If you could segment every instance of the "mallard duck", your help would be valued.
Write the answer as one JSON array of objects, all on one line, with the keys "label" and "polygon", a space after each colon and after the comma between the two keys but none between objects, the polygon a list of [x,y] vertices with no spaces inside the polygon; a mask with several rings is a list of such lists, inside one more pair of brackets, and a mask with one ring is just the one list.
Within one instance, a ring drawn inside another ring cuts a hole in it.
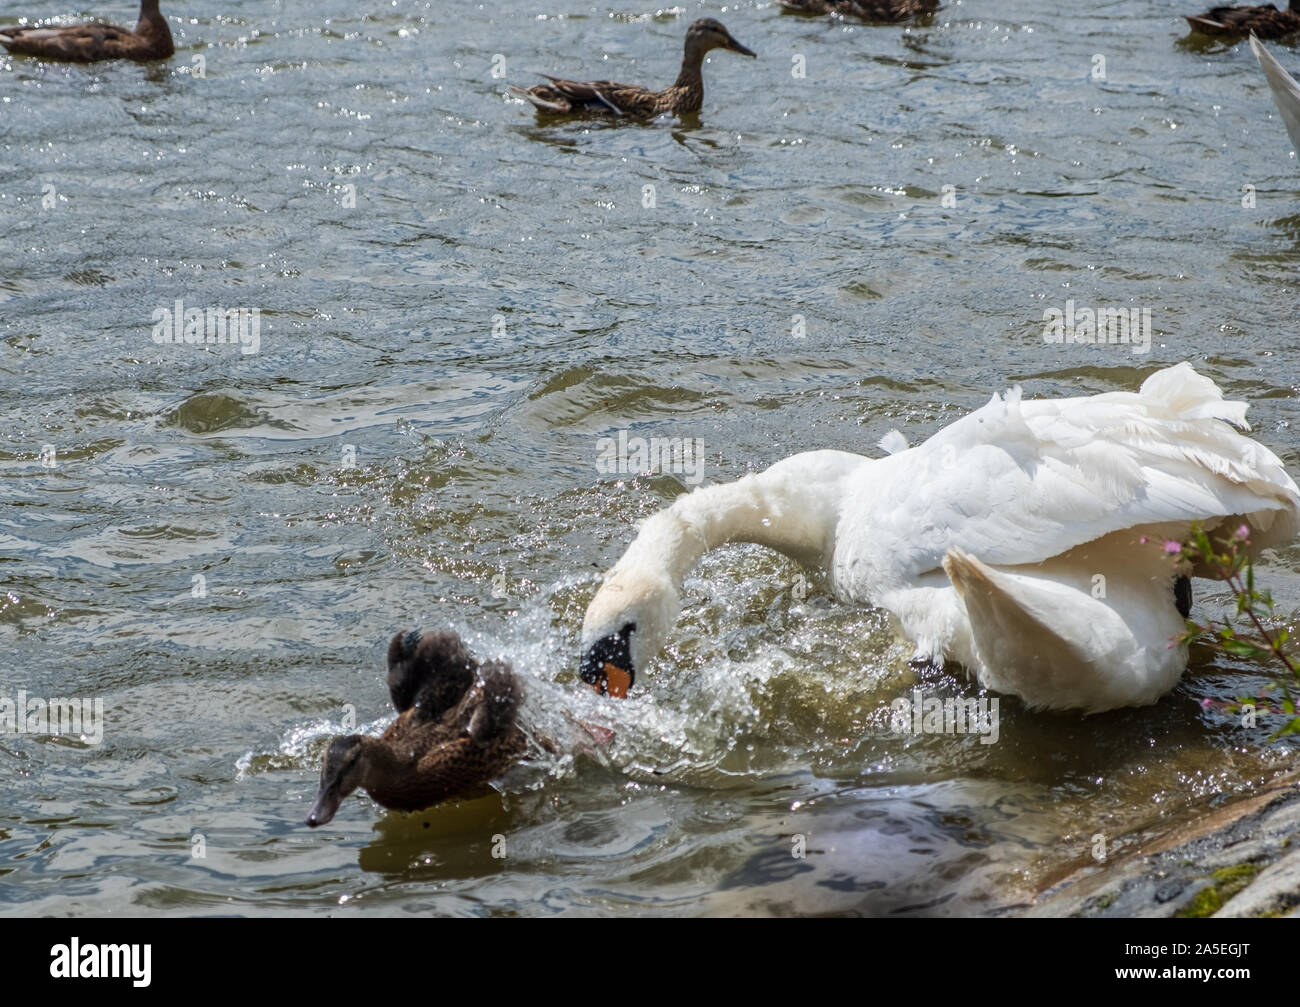
[{"label": "mallard duck", "polygon": [[134,31],[104,23],[90,23],[68,26],[23,27],[19,26],[0,28],[0,43],[11,52],[60,60],[87,62],[122,58],[143,61],[162,59],[174,55],[174,44],[167,21],[159,12],[159,0],[142,0],[139,18]]},{"label": "mallard duck", "polygon": [[1270,87],[1275,105],[1278,109],[1296,151],[1300,153],[1300,85],[1278,62],[1253,35],[1250,39],[1251,48],[1260,63]]},{"label": "mallard duck", "polygon": [[1284,37],[1300,30],[1300,11],[1297,7],[1297,0],[1291,0],[1288,9],[1280,10],[1272,4],[1257,6],[1225,6],[1215,7],[1203,14],[1195,16],[1184,16],[1193,30],[1209,35],[1222,36],[1237,36],[1253,33],[1263,39],[1275,39]]},{"label": "mallard duck", "polygon": [[664,113],[681,114],[698,112],[703,102],[702,62],[709,51],[719,48],[754,57],[755,53],[735,40],[722,24],[710,17],[691,23],[686,34],[683,59],[678,77],[674,84],[660,91],[609,81],[581,82],[546,76],[552,83],[548,85],[537,85],[526,90],[513,86],[509,87],[510,93],[527,100],[544,113],[561,114],[588,109],[596,109],[641,118],[650,118]]},{"label": "mallard duck", "polygon": [[580,675],[597,691],[624,695],[659,650],[678,616],[683,579],[705,552],[731,542],[757,542],[822,571],[837,599],[886,609],[916,645],[916,660],[963,664],[985,688],[1019,697],[1028,707],[1092,712],[1154,702],[1175,685],[1187,663],[1187,647],[1170,645],[1184,630],[1191,594],[1178,578],[1209,573],[1171,560],[1166,542],[1184,540],[1195,522],[1208,531],[1247,525],[1252,551],[1289,540],[1300,530],[1300,491],[1271,450],[1241,434],[1246,404],[1225,400],[1214,383],[1184,362],[1148,376],[1139,391],[1024,402],[1017,387],[911,448],[896,431],[880,443],[890,454],[878,460],[832,449],[797,454],[735,482],[695,489],[647,520],[592,599],[584,618]]},{"label": "mallard duck", "polygon": [[818,14],[834,13],[857,18],[869,22],[896,23],[936,11],[939,6],[939,0],[778,0],[785,10],[799,13]]},{"label": "mallard duck", "polygon": [[327,748],[321,770],[319,792],[305,823],[313,827],[330,822],[344,798],[360,787],[385,808],[408,811],[419,810],[452,798],[479,796],[487,791],[487,784],[521,759],[528,752],[528,742],[516,722],[521,690],[510,667],[500,662],[477,663],[455,633],[426,634],[412,630],[395,634],[388,648],[388,683],[391,700],[400,715],[379,738],[359,734],[334,739]]}]

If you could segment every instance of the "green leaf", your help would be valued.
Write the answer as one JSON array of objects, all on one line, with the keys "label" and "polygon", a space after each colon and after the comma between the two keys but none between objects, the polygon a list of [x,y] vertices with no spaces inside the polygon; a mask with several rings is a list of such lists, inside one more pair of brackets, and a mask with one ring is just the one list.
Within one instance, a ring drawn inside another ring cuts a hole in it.
[{"label": "green leaf", "polygon": [[1227,653],[1242,657],[1257,658],[1268,657],[1268,652],[1253,644],[1239,639],[1228,638],[1221,641],[1221,646]]}]

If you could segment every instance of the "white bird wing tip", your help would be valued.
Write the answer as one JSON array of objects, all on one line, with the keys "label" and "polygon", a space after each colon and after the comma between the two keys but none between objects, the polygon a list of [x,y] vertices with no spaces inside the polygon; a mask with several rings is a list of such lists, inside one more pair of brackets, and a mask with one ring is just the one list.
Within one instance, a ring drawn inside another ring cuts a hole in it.
[{"label": "white bird wing tip", "polygon": [[896,429],[892,429],[877,441],[877,447],[891,455],[907,450],[910,446],[905,436]]},{"label": "white bird wing tip", "polygon": [[1289,135],[1299,154],[1300,152],[1300,85],[1252,33],[1249,38],[1249,43],[1264,73],[1276,105]]}]

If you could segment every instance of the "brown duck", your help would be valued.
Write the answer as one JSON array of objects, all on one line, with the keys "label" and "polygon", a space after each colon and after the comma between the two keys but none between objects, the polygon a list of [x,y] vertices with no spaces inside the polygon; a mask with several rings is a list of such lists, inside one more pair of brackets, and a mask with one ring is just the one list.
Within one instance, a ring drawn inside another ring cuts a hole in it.
[{"label": "brown duck", "polygon": [[939,0],[778,0],[784,9],[798,13],[821,14],[833,13],[857,18],[869,22],[896,23],[933,12],[939,8]]},{"label": "brown duck", "polygon": [[159,13],[159,0],[142,0],[139,19],[134,31],[104,23],[88,23],[71,26],[15,27],[0,28],[0,43],[13,53],[37,56],[52,59],[85,62],[123,58],[142,61],[162,59],[174,55],[174,44],[166,19]]},{"label": "brown duck", "polygon": [[356,734],[332,740],[323,758],[319,792],[305,823],[313,827],[329,823],[348,794],[362,787],[382,807],[413,812],[453,798],[480,796],[488,791],[487,784],[525,756],[529,743],[516,723],[521,691],[510,666],[499,662],[477,663],[454,632],[426,634],[413,630],[395,634],[388,648],[388,686],[394,707],[400,712],[396,721],[378,738]]},{"label": "brown duck", "polygon": [[664,113],[681,114],[698,112],[703,102],[702,62],[709,51],[719,48],[754,57],[755,53],[735,40],[721,23],[706,17],[691,24],[686,35],[681,69],[675,83],[660,91],[609,81],[582,82],[545,76],[552,84],[535,86],[527,90],[511,86],[509,92],[531,102],[541,113],[562,114],[586,110],[598,110],[641,118],[650,118]]},{"label": "brown duck", "polygon": [[1291,0],[1288,10],[1280,10],[1272,4],[1260,6],[1224,6],[1216,7],[1201,15],[1185,17],[1192,29],[1203,34],[1218,36],[1239,36],[1251,33],[1262,39],[1275,39],[1284,37],[1300,30],[1300,11],[1297,7],[1297,0]]}]

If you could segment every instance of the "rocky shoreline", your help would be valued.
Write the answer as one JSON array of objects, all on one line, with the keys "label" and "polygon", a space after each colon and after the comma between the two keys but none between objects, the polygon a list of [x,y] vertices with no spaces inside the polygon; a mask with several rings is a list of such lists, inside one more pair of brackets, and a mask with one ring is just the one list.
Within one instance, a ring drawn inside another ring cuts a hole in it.
[{"label": "rocky shoreline", "polygon": [[1148,839],[1130,853],[1121,853],[1101,864],[1091,862],[1051,881],[1028,906],[1013,914],[1030,917],[1171,918],[1300,916],[1300,774],[1291,774],[1254,795],[1232,801],[1190,821],[1183,821]]}]

